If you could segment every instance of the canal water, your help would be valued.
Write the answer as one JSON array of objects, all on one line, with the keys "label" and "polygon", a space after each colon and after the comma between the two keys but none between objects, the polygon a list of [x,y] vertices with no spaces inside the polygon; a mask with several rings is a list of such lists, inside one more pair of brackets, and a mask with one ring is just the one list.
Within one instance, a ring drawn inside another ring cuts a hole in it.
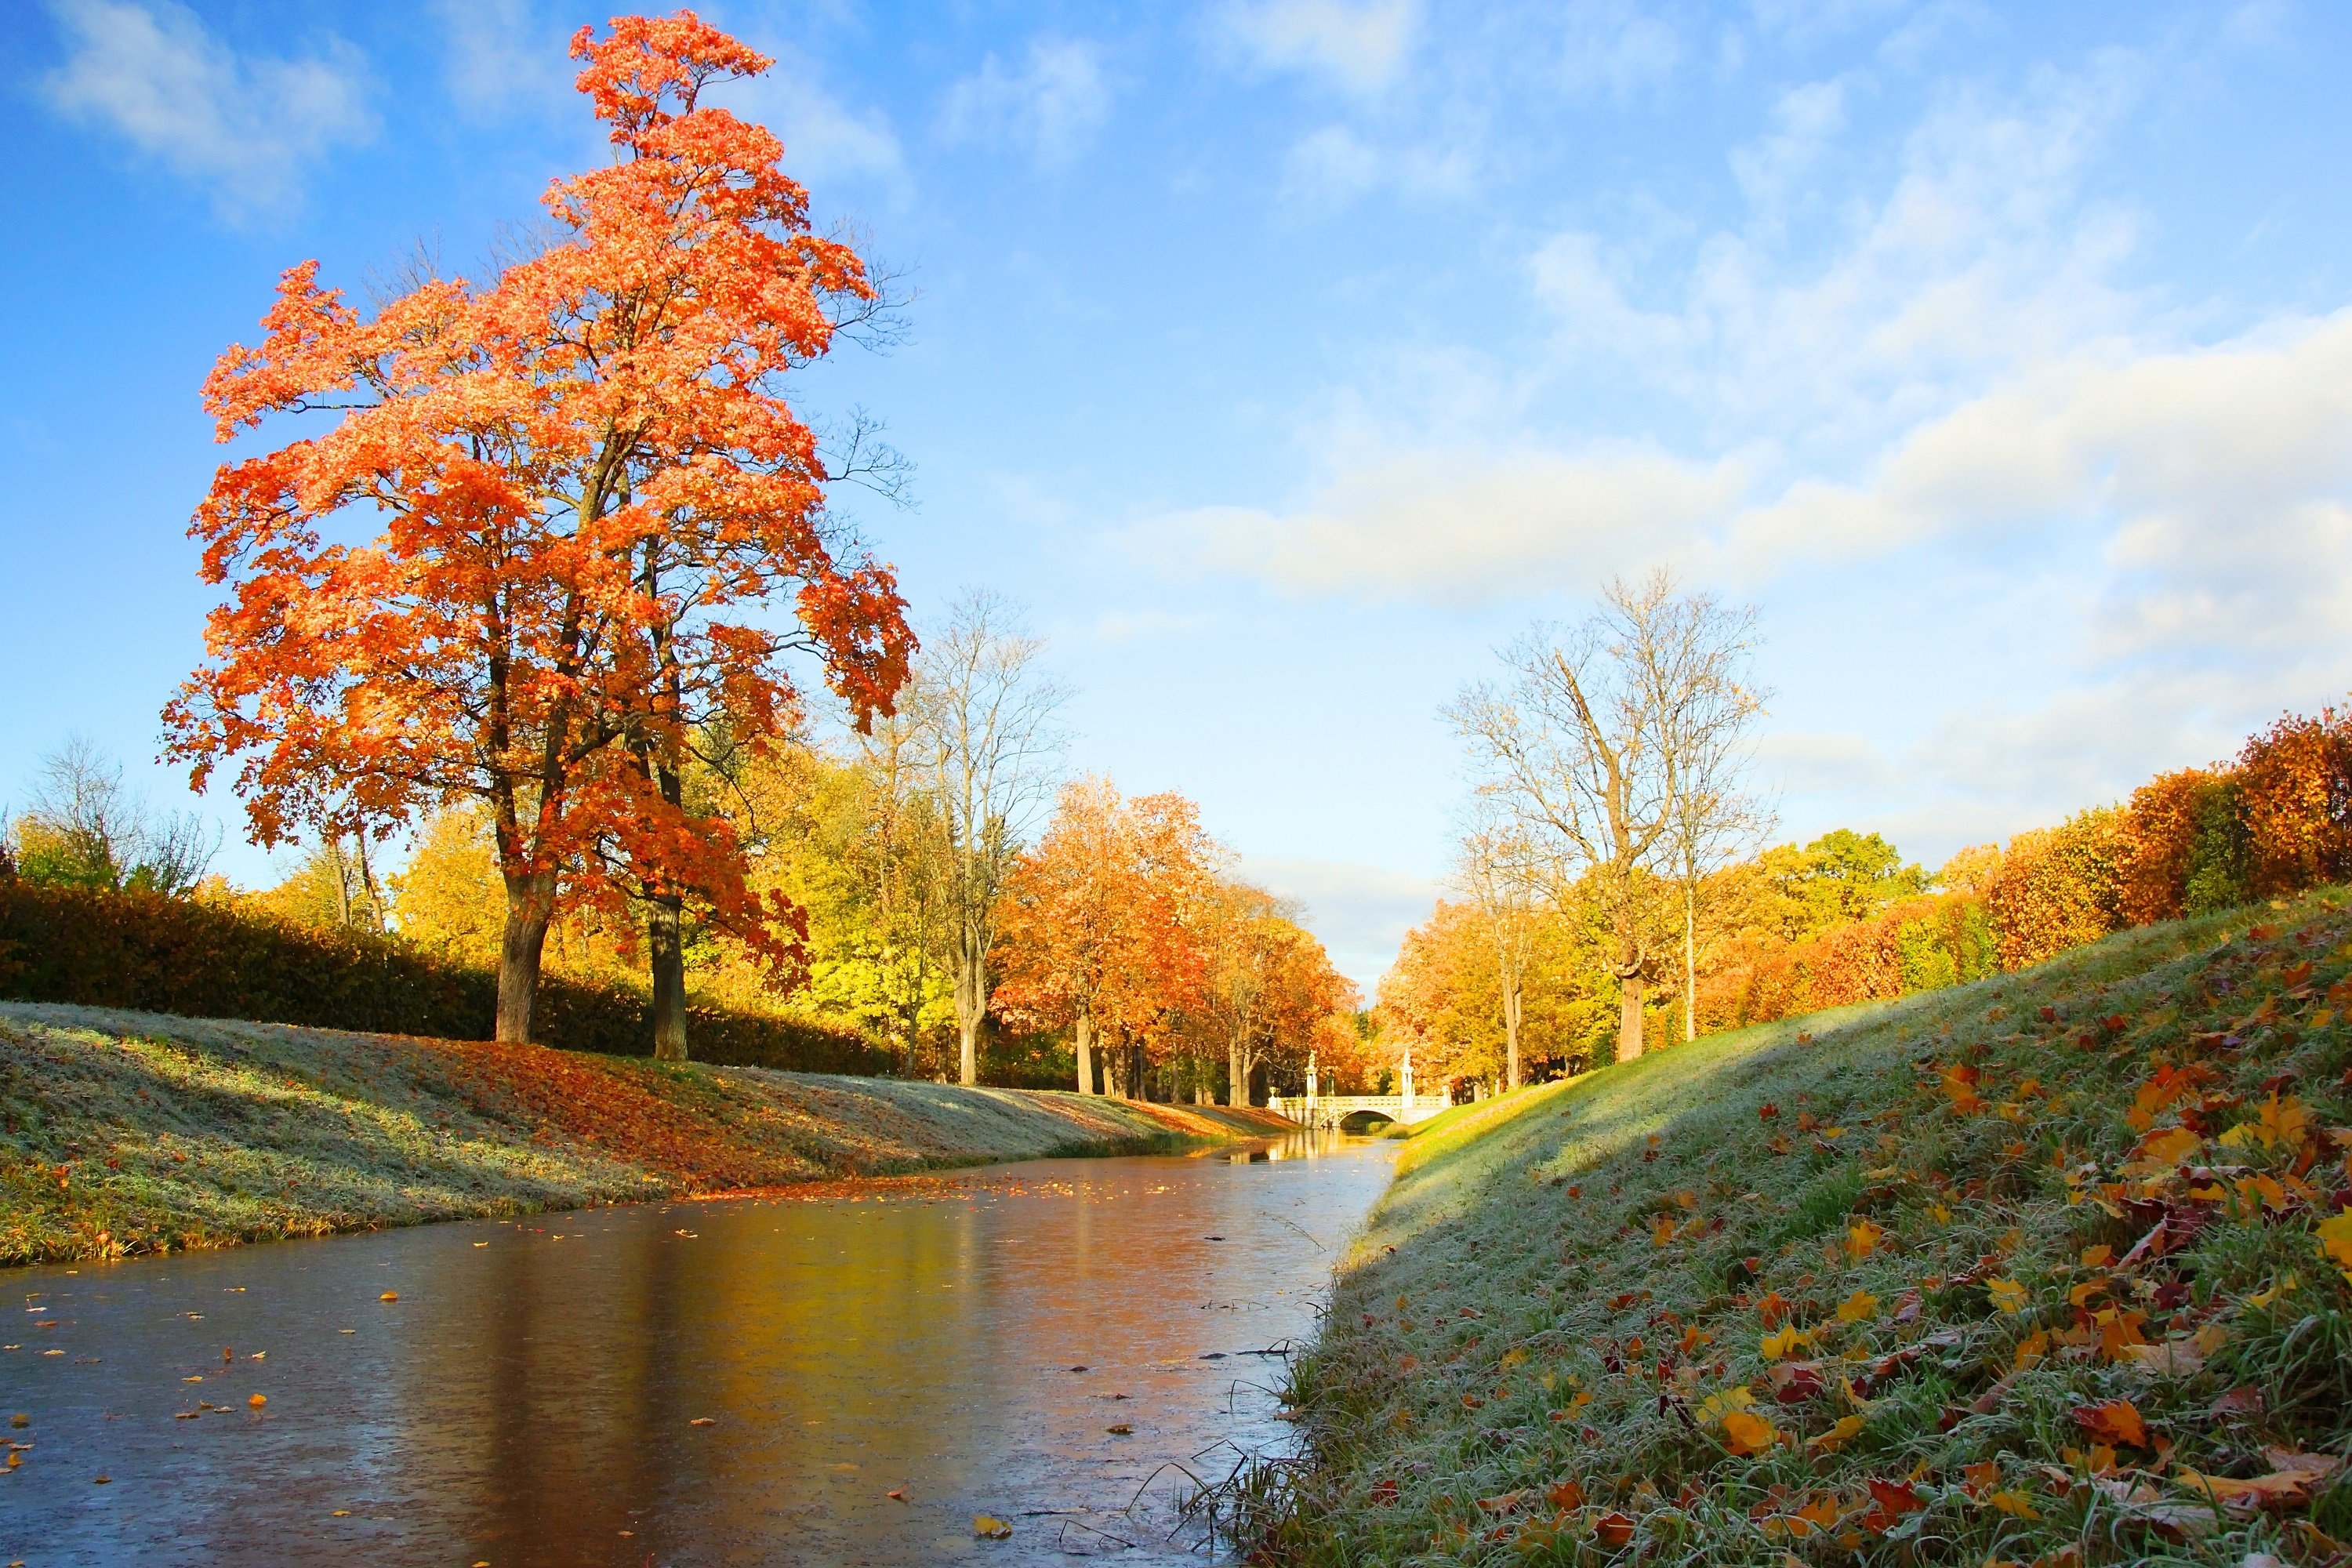
[{"label": "canal water", "polygon": [[[0,1400],[18,1463],[0,1478],[0,1566],[112,1563],[572,1565],[1034,1563],[1094,1556],[1137,1565],[1215,1558],[1172,1505],[1187,1476],[1222,1479],[1244,1454],[1281,1445],[1279,1352],[1310,1334],[1332,1263],[1387,1180],[1391,1144],[1304,1141],[1181,1157],[1040,1162],[794,1194],[447,1225],[105,1265],[0,1271]],[[1003,1540],[975,1533],[982,1514],[1011,1528]]]}]

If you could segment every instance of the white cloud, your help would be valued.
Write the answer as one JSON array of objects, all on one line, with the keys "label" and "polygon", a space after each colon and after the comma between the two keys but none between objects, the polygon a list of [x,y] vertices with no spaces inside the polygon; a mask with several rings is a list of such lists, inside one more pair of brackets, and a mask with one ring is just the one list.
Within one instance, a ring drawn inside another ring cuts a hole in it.
[{"label": "white cloud", "polygon": [[1670,23],[1626,0],[1575,0],[1568,6],[1560,41],[1559,75],[1566,88],[1578,94],[1603,91],[1621,100],[1669,80],[1685,56],[1683,39]]},{"label": "white cloud", "polygon": [[1804,479],[1735,519],[1723,539],[1726,560],[1751,578],[1768,575],[1796,561],[1865,557],[1951,536],[2076,527],[2102,541],[2109,574],[2088,652],[2100,660],[2259,658],[2269,661],[2342,642],[2352,630],[2352,310],[2322,320],[2283,322],[2222,345],[2108,361],[2074,360],[2046,369],[1914,428],[1854,484]]},{"label": "white cloud", "polygon": [[363,141],[373,132],[361,60],[348,46],[336,42],[320,58],[283,59],[237,55],[207,33],[194,14],[170,0],[53,0],[52,8],[68,42],[68,58],[41,84],[50,104],[71,120],[109,127],[176,172],[209,184],[224,211],[241,215],[282,205],[296,195],[303,171],[337,144]]},{"label": "white cloud", "polygon": [[1477,162],[1468,146],[1436,144],[1391,148],[1374,145],[1349,126],[1333,124],[1311,132],[1294,144],[1286,158],[1282,190],[1286,202],[1323,208],[1340,207],[1378,188],[1391,187],[1412,196],[1461,195],[1472,186]]},{"label": "white cloud", "polygon": [[1681,266],[1650,249],[1612,247],[1582,229],[1559,233],[1532,253],[1530,284],[1558,322],[1551,357],[1561,374],[1591,374],[1595,359],[1680,403],[1696,420],[1752,437],[1765,430],[1842,458],[1996,382],[2143,321],[2147,303],[2116,280],[2137,237],[2128,214],[2085,200],[2086,174],[2125,108],[2139,94],[2139,69],[2118,57],[2082,78],[2042,83],[2021,106],[2004,106],[1964,91],[1939,100],[1902,143],[1880,190],[1858,188],[1858,174],[1882,166],[1867,151],[1846,145],[1844,82],[1815,83],[1782,97],[1761,134],[1727,157],[1749,202],[1741,222],[1702,235]]},{"label": "white cloud", "polygon": [[1111,92],[1097,47],[1083,41],[1040,39],[1031,42],[1025,69],[1011,70],[993,54],[987,56],[978,72],[957,82],[949,93],[942,117],[942,130],[950,139],[992,141],[1025,146],[1042,165],[1067,164],[1081,153],[1110,112]]},{"label": "white cloud", "polygon": [[1391,84],[1408,62],[1419,19],[1418,0],[1258,0],[1227,6],[1222,17],[1225,32],[1262,67],[1313,72],[1356,92],[1371,92]]},{"label": "white cloud", "polygon": [[1650,561],[1686,549],[1735,507],[1746,483],[1742,463],[1734,459],[1695,465],[1652,449],[1633,447],[1566,456],[1537,451],[1496,455],[1468,450],[1363,450],[1344,460],[1314,502],[1295,511],[1213,506],[1155,520],[1134,531],[1133,542],[1160,558],[1198,568],[1255,576],[1289,593],[1465,605],[1517,600],[1561,588],[1583,589]]},{"label": "white cloud", "polygon": [[1735,175],[1751,205],[1765,210],[1778,209],[1801,181],[1810,174],[1845,127],[1845,82],[1834,79],[1805,84],[1783,93],[1772,110],[1772,129],[1765,137],[1731,152],[1730,161]]},{"label": "white cloud", "polygon": [[1380,976],[1392,962],[1406,931],[1426,919],[1435,900],[1445,892],[1440,880],[1360,863],[1304,858],[1248,856],[1240,862],[1241,876],[1300,906],[1304,925],[1323,942],[1337,969],[1356,982],[1369,1005]]},{"label": "white cloud", "polygon": [[757,79],[722,84],[711,92],[709,100],[771,129],[784,143],[783,169],[795,178],[806,182],[867,180],[903,189],[908,178],[902,147],[887,117],[877,110],[854,109],[836,99],[819,81],[813,65],[792,55],[782,55],[768,73]]},{"label": "white cloud", "polygon": [[530,0],[433,0],[446,35],[445,71],[452,97],[464,111],[477,119],[494,120],[527,105],[546,108],[572,102],[566,36],[558,26],[534,26]]}]

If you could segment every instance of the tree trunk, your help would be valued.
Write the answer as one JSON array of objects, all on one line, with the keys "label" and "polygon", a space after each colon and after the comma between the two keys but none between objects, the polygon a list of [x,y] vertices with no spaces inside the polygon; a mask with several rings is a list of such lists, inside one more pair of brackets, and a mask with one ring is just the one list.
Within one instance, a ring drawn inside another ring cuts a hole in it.
[{"label": "tree trunk", "polygon": [[1124,1061],[1122,1053],[1116,1046],[1107,1046],[1104,1052],[1104,1070],[1106,1093],[1111,1098],[1127,1098],[1127,1089],[1124,1079]]},{"label": "tree trunk", "polygon": [[1093,1096],[1095,1089],[1092,1059],[1092,1045],[1093,1025],[1089,1016],[1082,1014],[1076,1021],[1075,1031],[1076,1073],[1078,1094]]},{"label": "tree trunk", "polygon": [[1238,1040],[1231,1040],[1229,1044],[1228,1059],[1229,1079],[1226,1104],[1233,1108],[1243,1108],[1249,1104],[1247,1082],[1247,1066],[1244,1060],[1243,1047]]},{"label": "tree trunk", "polygon": [[1520,1026],[1523,1009],[1523,993],[1516,983],[1505,984],[1504,1007],[1507,1041],[1507,1087],[1514,1091],[1521,1086],[1522,1078],[1519,1042]]},{"label": "tree trunk", "polygon": [[1685,979],[1684,1037],[1686,1044],[1696,1039],[1695,885],[1686,879],[1685,886]]},{"label": "tree trunk", "polygon": [[[653,1016],[654,1056],[657,1060],[683,1061],[688,1058],[688,1026],[682,944],[682,894],[673,889],[649,898],[648,941]],[[683,805],[683,778],[679,769],[669,759],[648,759],[654,781],[664,801],[675,809]],[[676,675],[670,677],[675,698]]]},{"label": "tree trunk", "polygon": [[1620,1062],[1631,1062],[1643,1055],[1643,980],[1638,967],[1633,967],[1619,975],[1621,985],[1621,1016],[1616,1058]]},{"label": "tree trunk", "polygon": [[977,1043],[986,1005],[985,954],[960,954],[956,966],[954,999],[959,1026],[961,1048],[961,1084],[969,1087],[977,1085]]},{"label": "tree trunk", "polygon": [[551,917],[556,879],[552,871],[506,875],[507,908],[499,974],[494,1038],[500,1043],[525,1044],[530,1041],[533,1006],[547,931]]},{"label": "tree trunk", "polygon": [[647,931],[652,989],[652,1015],[655,1059],[668,1061],[688,1060],[688,1024],[682,945],[682,899],[675,893],[650,897],[647,905]]}]

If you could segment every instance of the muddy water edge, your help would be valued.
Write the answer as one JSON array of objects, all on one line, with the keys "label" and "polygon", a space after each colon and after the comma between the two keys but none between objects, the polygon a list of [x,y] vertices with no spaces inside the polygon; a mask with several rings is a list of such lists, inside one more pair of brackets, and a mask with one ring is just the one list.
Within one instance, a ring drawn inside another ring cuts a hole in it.
[{"label": "muddy water edge", "polygon": [[[775,1194],[458,1224],[118,1263],[6,1270],[0,1394],[18,1463],[0,1479],[0,1563],[608,1564],[1042,1563],[1096,1556],[1134,1564],[1214,1558],[1171,1506],[1188,1474],[1222,1479],[1242,1455],[1285,1440],[1274,1397],[1283,1347],[1309,1336],[1333,1260],[1388,1180],[1391,1144],[1304,1139],[1184,1156],[1051,1161]],[[983,1514],[1011,1528],[1001,1541],[974,1532]]]}]

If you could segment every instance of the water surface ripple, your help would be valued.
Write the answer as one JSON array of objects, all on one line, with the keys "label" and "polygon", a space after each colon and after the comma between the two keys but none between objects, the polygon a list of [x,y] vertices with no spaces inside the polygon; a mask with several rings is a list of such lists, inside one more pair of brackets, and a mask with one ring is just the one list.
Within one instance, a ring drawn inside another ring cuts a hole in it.
[{"label": "water surface ripple", "polygon": [[[1331,1263],[1388,1177],[1384,1147],[1300,1142],[1252,1152],[1027,1163],[808,1194],[648,1205],[452,1225],[90,1267],[6,1270],[0,1406],[29,1415],[18,1468],[0,1477],[0,1563],[559,1564],[1042,1563],[1095,1554],[1129,1564],[1205,1560],[1171,1512],[1177,1465],[1222,1477],[1241,1450],[1280,1443],[1270,1351],[1307,1335]],[[978,1541],[971,1520],[985,1512],[1013,1525],[1009,1541]]]}]

